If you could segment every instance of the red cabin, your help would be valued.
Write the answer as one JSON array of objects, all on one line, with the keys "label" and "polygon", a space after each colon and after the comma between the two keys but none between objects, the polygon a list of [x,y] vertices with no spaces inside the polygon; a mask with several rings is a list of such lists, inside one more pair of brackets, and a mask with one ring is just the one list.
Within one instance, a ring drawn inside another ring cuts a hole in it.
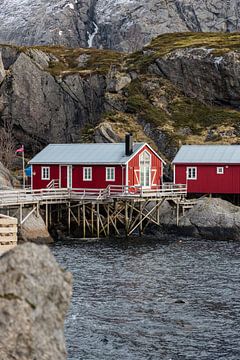
[{"label": "red cabin", "polygon": [[146,143],[133,143],[130,135],[126,135],[126,143],[104,143],[82,144],[50,144],[34,157],[30,162],[32,169],[32,189],[42,189],[56,186],[61,188],[80,189],[106,189],[109,185],[118,186],[125,186],[129,187],[140,186],[151,189],[157,188],[162,184],[163,168],[164,162],[158,154]]},{"label": "red cabin", "polygon": [[173,161],[174,173],[174,184],[178,183],[187,184],[187,193],[208,194],[240,194],[240,145],[183,145],[180,149]]}]

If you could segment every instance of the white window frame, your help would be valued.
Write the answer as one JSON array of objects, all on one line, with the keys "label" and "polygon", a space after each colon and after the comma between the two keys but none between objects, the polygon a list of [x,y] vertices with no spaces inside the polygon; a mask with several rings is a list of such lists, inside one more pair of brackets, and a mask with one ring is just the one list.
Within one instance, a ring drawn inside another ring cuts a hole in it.
[{"label": "white window frame", "polygon": [[[197,180],[197,167],[187,167],[187,180]],[[195,170],[195,174],[194,178],[192,175],[192,171]],[[189,175],[189,169],[191,173]]]},{"label": "white window frame", "polygon": [[83,180],[86,181],[92,181],[92,167],[83,167]]},{"label": "white window frame", "polygon": [[224,174],[224,168],[222,165],[221,167],[217,167],[217,174],[222,175]]},{"label": "white window frame", "polygon": [[[115,167],[106,167],[106,174],[105,172],[106,181],[115,181]],[[110,170],[110,175],[113,170],[113,178],[108,176],[109,174],[108,170],[109,172]]]},{"label": "white window frame", "polygon": [[50,180],[50,167],[42,166],[41,169],[41,180]]}]

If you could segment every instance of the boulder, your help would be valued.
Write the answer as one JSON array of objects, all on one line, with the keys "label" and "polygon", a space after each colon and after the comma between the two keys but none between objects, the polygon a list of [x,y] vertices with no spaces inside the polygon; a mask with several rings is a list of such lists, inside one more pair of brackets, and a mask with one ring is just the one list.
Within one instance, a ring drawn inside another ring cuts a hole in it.
[{"label": "boulder", "polygon": [[[37,216],[36,212],[33,212],[27,219],[22,226],[20,230],[20,237],[21,241],[26,242],[32,242],[40,244],[48,244],[53,243],[53,239],[49,233],[47,228],[40,214]],[[31,210],[25,209],[23,209],[23,217],[26,217],[30,211]]]},{"label": "boulder", "polygon": [[219,198],[203,198],[198,200],[196,205],[182,216],[180,218],[178,228],[176,225],[176,208],[171,206],[168,202],[164,202],[161,208],[160,217],[160,221],[163,229],[168,232],[173,230],[178,235],[215,240],[240,240],[240,207],[234,205],[226,201]]},{"label": "boulder", "polygon": [[109,143],[120,142],[121,140],[119,136],[114,132],[111,126],[108,122],[102,122],[104,123],[100,123],[96,128],[94,132],[94,139],[96,143]]},{"label": "boulder", "polygon": [[0,259],[0,272],[1,276],[0,289],[0,317],[1,321],[0,344],[0,360],[7,360],[13,359],[22,360],[31,360],[35,359],[48,360],[62,360],[66,359],[66,350],[64,338],[64,320],[69,306],[72,290],[72,279],[71,274],[64,271],[59,267],[49,249],[45,246],[38,246],[34,244],[25,244],[15,248],[4,255]]}]

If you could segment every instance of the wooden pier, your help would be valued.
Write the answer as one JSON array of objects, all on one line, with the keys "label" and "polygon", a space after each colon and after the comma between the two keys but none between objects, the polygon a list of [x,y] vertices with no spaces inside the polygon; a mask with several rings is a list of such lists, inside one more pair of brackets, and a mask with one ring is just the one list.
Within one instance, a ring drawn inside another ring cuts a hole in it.
[{"label": "wooden pier", "polygon": [[16,218],[11,217],[0,214],[0,253],[1,253],[10,249],[16,246],[17,242],[17,240],[18,222]]},{"label": "wooden pier", "polygon": [[[47,228],[54,223],[66,222],[70,236],[72,227],[77,227],[78,231],[79,237],[83,238],[90,237],[107,237],[111,235],[121,236],[125,234],[128,237],[135,233],[143,234],[149,224],[159,224],[159,216],[162,203],[167,200],[173,200],[177,204],[176,208],[178,212],[180,204],[187,194],[187,189],[186,185],[177,185],[168,183],[153,189],[149,189],[138,186],[109,186],[105,189],[78,189],[52,188],[37,190],[22,190],[0,191],[0,211],[19,218],[20,228],[32,213],[40,214],[44,217]],[[22,210],[28,208],[27,212]]]}]

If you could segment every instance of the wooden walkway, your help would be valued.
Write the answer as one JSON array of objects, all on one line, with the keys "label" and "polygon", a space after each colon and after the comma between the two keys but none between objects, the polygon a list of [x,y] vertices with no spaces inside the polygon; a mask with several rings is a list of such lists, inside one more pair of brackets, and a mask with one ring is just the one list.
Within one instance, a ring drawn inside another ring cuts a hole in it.
[{"label": "wooden walkway", "polygon": [[0,191],[0,208],[23,204],[21,205],[30,204],[34,204],[38,203],[42,204],[51,203],[64,203],[67,201],[92,200],[110,201],[121,198],[122,199],[145,199],[168,198],[177,198],[185,196],[187,193],[187,189],[186,185],[182,185],[166,184],[151,190],[143,188],[139,186],[130,187],[124,186],[109,186],[105,189],[68,189],[64,188],[32,190],[27,189],[23,190],[14,190]]},{"label": "wooden walkway", "polygon": [[[48,227],[55,223],[67,222],[69,234],[74,223],[79,229],[80,237],[86,238],[90,236],[94,237],[109,236],[113,234],[120,236],[123,228],[127,237],[139,230],[139,234],[143,233],[149,224],[159,224],[159,214],[162,203],[166,200],[172,200],[179,205],[181,201],[185,198],[187,191],[186,185],[177,185],[168,183],[153,189],[147,189],[140,186],[129,187],[125,186],[109,186],[105,189],[73,189],[55,188],[36,190],[18,190],[0,191],[0,211],[3,209],[13,216],[18,216],[20,227],[34,212],[39,216],[40,212],[45,218],[46,227]],[[23,209],[27,209],[27,215]],[[178,205],[176,210],[179,211]]]}]

